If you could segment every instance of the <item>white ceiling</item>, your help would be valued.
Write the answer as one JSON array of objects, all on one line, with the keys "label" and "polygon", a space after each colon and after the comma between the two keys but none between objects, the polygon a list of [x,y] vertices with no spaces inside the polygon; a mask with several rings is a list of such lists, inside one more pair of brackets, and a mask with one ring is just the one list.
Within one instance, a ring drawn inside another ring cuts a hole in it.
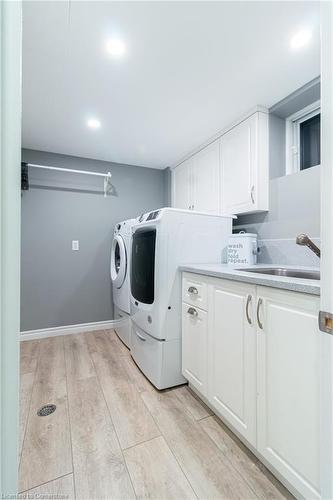
[{"label": "white ceiling", "polygon": [[[319,2],[110,2],[35,2],[25,1],[23,8],[23,147],[156,168],[168,167],[257,104],[270,106],[320,74]],[[105,50],[106,40],[115,36],[122,38],[128,47],[125,57],[114,61]],[[313,29],[313,37],[309,45],[296,51],[290,49],[290,37],[304,26]],[[99,118],[102,124],[101,128],[93,131],[86,127],[86,119],[92,116]]]}]

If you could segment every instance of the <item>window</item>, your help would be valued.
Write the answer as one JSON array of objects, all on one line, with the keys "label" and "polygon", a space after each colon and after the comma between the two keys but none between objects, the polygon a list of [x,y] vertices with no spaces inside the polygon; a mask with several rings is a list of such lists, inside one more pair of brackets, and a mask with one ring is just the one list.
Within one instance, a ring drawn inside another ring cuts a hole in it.
[{"label": "window", "polygon": [[286,174],[294,173],[316,166],[320,165],[320,102],[318,101],[289,117],[286,121]]},{"label": "window", "polygon": [[300,123],[299,128],[300,126],[299,134],[300,132],[300,171],[320,164],[320,114],[317,114],[312,117],[307,119]]}]

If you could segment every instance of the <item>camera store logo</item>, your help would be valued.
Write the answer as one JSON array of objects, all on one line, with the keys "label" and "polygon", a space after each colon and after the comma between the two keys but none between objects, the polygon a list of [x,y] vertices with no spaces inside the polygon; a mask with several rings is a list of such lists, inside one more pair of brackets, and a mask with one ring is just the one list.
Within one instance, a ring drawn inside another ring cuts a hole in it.
[{"label": "camera store logo", "polygon": [[20,494],[13,494],[3,495],[1,496],[1,500],[65,500],[69,499],[69,495],[61,494],[54,494],[32,493],[22,493]]}]

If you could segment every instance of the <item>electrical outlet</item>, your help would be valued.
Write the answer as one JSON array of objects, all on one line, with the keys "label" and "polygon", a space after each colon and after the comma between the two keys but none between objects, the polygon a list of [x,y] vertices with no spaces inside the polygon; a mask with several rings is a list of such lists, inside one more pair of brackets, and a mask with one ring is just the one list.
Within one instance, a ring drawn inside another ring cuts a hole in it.
[{"label": "electrical outlet", "polygon": [[72,240],[72,250],[74,251],[78,251],[79,249],[79,241],[77,240]]}]

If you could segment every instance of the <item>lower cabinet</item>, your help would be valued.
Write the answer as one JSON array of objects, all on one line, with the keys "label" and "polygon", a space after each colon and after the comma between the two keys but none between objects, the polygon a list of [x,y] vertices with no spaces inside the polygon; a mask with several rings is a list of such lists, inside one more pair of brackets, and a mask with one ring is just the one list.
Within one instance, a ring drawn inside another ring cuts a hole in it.
[{"label": "lower cabinet", "polygon": [[253,314],[253,304],[255,300],[255,287],[249,285],[219,280],[212,285],[211,310],[208,348],[209,350],[209,383],[208,398],[214,408],[240,432],[252,445],[256,445],[256,331]]},{"label": "lower cabinet", "polygon": [[195,281],[197,285],[206,290],[207,300],[202,303],[202,308],[183,302],[183,332],[182,343],[183,375],[190,383],[209,403],[230,427],[237,431],[279,475],[303,497],[311,500],[321,498],[319,471],[320,467],[319,360],[319,335],[317,321],[319,306],[319,298],[315,296],[289,291],[184,273],[183,286],[183,298],[190,282]]},{"label": "lower cabinet", "polygon": [[264,287],[257,287],[258,300],[260,300],[258,314],[259,318],[258,335],[258,450],[297,490],[305,498],[320,499],[319,456],[320,447],[319,352],[319,338],[318,321],[319,299],[314,296]]}]

